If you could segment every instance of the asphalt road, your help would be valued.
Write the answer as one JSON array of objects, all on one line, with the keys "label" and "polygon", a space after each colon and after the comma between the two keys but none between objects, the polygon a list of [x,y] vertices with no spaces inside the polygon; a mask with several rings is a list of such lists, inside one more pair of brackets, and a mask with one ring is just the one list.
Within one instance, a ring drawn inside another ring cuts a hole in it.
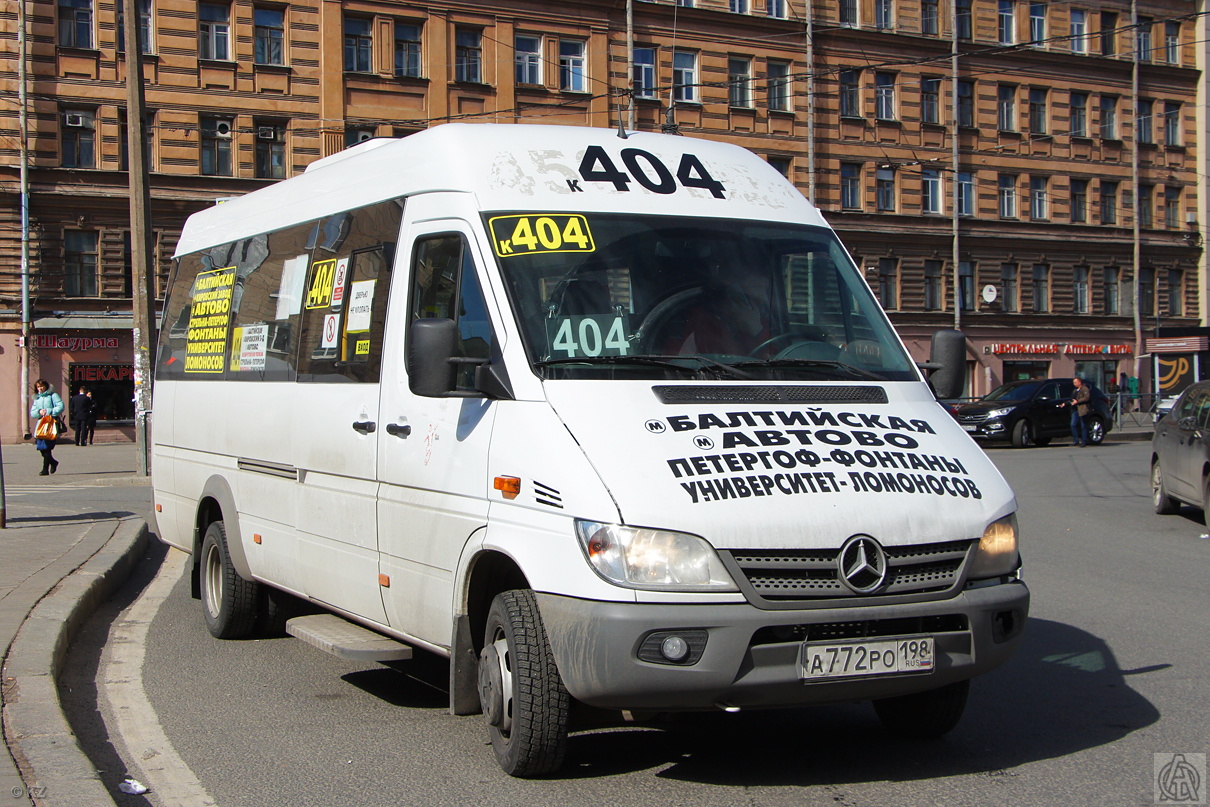
[{"label": "asphalt road", "polygon": [[[174,752],[201,791],[194,801],[157,789],[130,804],[204,804],[209,798],[222,807],[301,805],[611,805],[870,805],[1066,805],[1154,805],[1156,761],[1210,752],[1210,656],[1207,528],[1196,510],[1164,518],[1150,510],[1146,443],[1117,443],[1094,448],[990,449],[989,453],[1017,490],[1026,579],[1033,592],[1032,612],[1021,650],[1007,665],[975,682],[966,715],[956,730],[940,742],[908,743],[885,735],[867,703],[777,712],[694,716],[673,725],[601,729],[573,734],[566,770],[553,780],[525,781],[505,777],[495,764],[481,718],[447,715],[442,664],[414,664],[396,669],[343,662],[291,639],[222,642],[209,637],[185,579],[173,580],[181,562],[163,549],[149,554],[143,573],[77,644],[66,678],[79,722],[101,768],[135,770]],[[104,678],[114,678],[115,654],[133,643],[106,634],[109,619],[121,623],[143,592],[146,636],[138,640],[144,708],[108,703]],[[117,712],[135,713],[122,727]]]}]

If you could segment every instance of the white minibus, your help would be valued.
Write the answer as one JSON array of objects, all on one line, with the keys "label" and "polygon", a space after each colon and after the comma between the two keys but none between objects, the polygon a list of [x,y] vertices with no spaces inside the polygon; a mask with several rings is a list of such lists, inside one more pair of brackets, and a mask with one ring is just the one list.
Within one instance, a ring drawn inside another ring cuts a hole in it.
[{"label": "white minibus", "polygon": [[279,629],[346,658],[395,662],[421,651],[448,658],[451,713],[483,714],[499,764],[513,776],[549,775],[563,762],[574,702],[636,720],[661,714],[870,700],[889,731],[921,737],[942,735],[963,715],[970,679],[1004,663],[1018,642],[1030,604],[1020,570],[1014,494],[992,464],[936,399],[961,394],[966,342],[956,330],[937,333],[931,362],[915,364],[832,229],[792,184],[756,155],[735,146],[680,136],[560,126],[448,124],[400,139],[371,140],[316,162],[300,175],[192,215],[179,240],[155,360],[153,485],[161,540],[193,554],[193,587],[212,635],[225,638]]}]

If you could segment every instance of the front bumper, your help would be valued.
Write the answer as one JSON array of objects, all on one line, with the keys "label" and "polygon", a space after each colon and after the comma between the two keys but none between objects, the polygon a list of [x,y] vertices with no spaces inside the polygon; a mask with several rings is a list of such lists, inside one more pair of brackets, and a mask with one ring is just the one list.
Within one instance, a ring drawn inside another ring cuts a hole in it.
[{"label": "front bumper", "polygon": [[[928,690],[988,672],[1008,660],[1019,640],[1029,608],[1029,590],[1019,580],[967,590],[948,600],[894,605],[767,611],[746,604],[690,605],[614,603],[584,600],[549,594],[538,594],[542,616],[560,674],[570,694],[584,703],[602,708],[638,711],[701,711],[727,706],[757,708],[875,699]],[[920,631],[935,638],[936,663],[932,672],[804,683],[799,675],[800,640],[782,640],[791,626],[827,629],[868,621],[898,625],[914,620],[923,625],[945,625],[952,629]],[[672,629],[705,631],[708,638],[700,659],[688,666],[640,661],[637,651],[648,633]]]}]

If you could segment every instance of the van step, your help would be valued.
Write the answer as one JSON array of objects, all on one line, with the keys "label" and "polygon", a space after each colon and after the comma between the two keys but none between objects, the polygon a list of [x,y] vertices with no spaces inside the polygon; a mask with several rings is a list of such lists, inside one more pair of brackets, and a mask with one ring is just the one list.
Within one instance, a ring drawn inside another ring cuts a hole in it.
[{"label": "van step", "polygon": [[412,647],[331,614],[319,614],[291,618],[286,623],[287,633],[327,653],[355,661],[394,661],[410,659],[412,655]]}]

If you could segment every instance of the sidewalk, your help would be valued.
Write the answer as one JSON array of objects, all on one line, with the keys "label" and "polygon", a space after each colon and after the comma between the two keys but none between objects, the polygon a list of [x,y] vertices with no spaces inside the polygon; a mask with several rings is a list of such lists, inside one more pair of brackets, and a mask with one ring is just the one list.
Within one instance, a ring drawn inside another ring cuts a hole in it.
[{"label": "sidewalk", "polygon": [[54,495],[55,488],[149,484],[147,479],[136,475],[137,457],[133,443],[77,447],[69,443],[57,446],[58,473],[41,478],[41,458],[30,443],[2,446],[7,527],[0,530],[0,646],[3,665],[3,685],[0,691],[6,752],[0,755],[0,795],[10,805],[102,805],[114,803],[76,741],[59,704],[56,679],[68,648],[85,619],[127,579],[149,538],[146,523],[139,517],[97,519],[94,513],[76,515]]}]

